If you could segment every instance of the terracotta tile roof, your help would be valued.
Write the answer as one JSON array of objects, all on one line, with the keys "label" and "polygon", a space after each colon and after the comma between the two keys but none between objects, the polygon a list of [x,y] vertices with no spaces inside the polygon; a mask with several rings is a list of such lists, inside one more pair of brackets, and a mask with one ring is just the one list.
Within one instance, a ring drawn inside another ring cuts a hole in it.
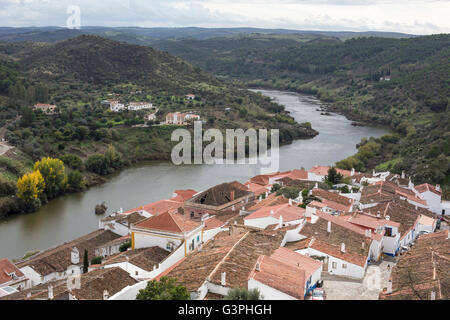
[{"label": "terracotta tile roof", "polygon": [[269,178],[271,178],[267,175],[258,175],[251,178],[250,178],[249,182],[263,186],[265,186],[269,184]]},{"label": "terracotta tile roof", "polygon": [[24,277],[24,274],[12,263],[6,258],[2,259],[0,259],[0,286],[16,279],[16,278],[13,277],[13,274],[15,274],[15,277],[19,278]]},{"label": "terracotta tile roof", "polygon": [[244,185],[248,188],[248,191],[252,192],[257,196],[258,196],[267,192],[269,192],[268,187],[259,184],[248,182],[247,181]]},{"label": "terracotta tile roof", "polygon": [[126,213],[136,212],[137,211],[144,210],[155,216],[168,211],[168,210],[177,209],[183,206],[184,201],[178,201],[170,199],[168,200],[161,200],[141,206],[125,212]]},{"label": "terracotta tile roof", "polygon": [[195,291],[208,279],[212,282],[221,285],[221,273],[226,271],[226,287],[242,287],[247,288],[249,274],[253,269],[257,259],[262,254],[270,255],[275,249],[279,247],[284,236],[282,233],[271,233],[263,231],[255,232],[246,232],[229,235],[228,232],[223,232],[216,235],[214,241],[208,241],[201,249],[194,252],[170,272],[166,276],[177,278],[179,283],[184,284],[189,291]]},{"label": "terracotta tile roof", "polygon": [[[75,299],[80,300],[103,300],[103,294],[104,290],[108,291],[109,296],[112,296],[127,286],[137,283],[127,272],[118,267],[113,268],[99,269],[81,275],[80,284],[80,289],[72,289],[72,294]],[[61,280],[59,281],[54,281],[36,286],[30,289],[23,290],[12,294],[2,298],[0,300],[43,300],[48,299],[48,286],[53,285],[53,291],[54,299],[64,299],[69,293],[67,286],[67,280]],[[32,296],[27,297],[28,293]]]},{"label": "terracotta tile roof", "polygon": [[217,206],[223,205],[237,199],[246,196],[250,196],[254,194],[249,191],[247,187],[240,183],[236,181],[229,183],[223,183],[215,186],[203,192],[187,201],[193,203],[206,205]]},{"label": "terracotta tile roof", "polygon": [[400,187],[393,183],[384,181],[380,181],[372,185],[362,188],[360,203],[366,204],[383,202],[392,200],[400,197],[400,196],[423,205],[427,205],[426,201],[417,197],[415,193],[411,190],[404,188]]},{"label": "terracotta tile roof", "polygon": [[322,199],[323,200],[328,200],[342,205],[347,206],[351,205],[353,202],[353,200],[343,196],[339,195],[338,193],[326,191],[326,190],[318,188],[313,188],[312,190],[312,194],[317,197]]},{"label": "terracotta tile roof", "polygon": [[225,224],[224,222],[214,217],[207,218],[209,219],[204,220],[204,228],[203,230],[205,231],[217,228],[223,227]]},{"label": "terracotta tile roof", "polygon": [[147,229],[165,231],[179,233],[187,232],[198,228],[201,224],[183,216],[179,214],[170,212],[166,212],[159,215],[151,217],[137,224],[135,228],[143,228]]},{"label": "terracotta tile roof", "polygon": [[152,271],[155,265],[157,266],[161,262],[170,255],[170,252],[156,246],[153,247],[136,249],[134,250],[129,250],[112,257],[103,262],[102,265],[107,265],[119,263],[126,262],[128,256],[128,262],[144,270],[148,271]]},{"label": "terracotta tile roof", "polygon": [[293,204],[289,206],[289,202],[284,204],[264,207],[252,213],[244,218],[244,220],[249,220],[272,216],[277,219],[280,219],[280,217],[283,217],[283,221],[286,222],[302,219],[304,217],[305,209],[297,206]]},{"label": "terracotta tile roof", "polygon": [[281,247],[274,251],[274,253],[269,257],[271,258],[292,266],[299,268],[305,271],[306,278],[308,278],[322,266],[322,262],[319,261],[298,253],[288,248],[285,247]]},{"label": "terracotta tile roof", "polygon": [[379,213],[384,220],[388,216],[390,221],[397,222],[399,225],[399,231],[402,235],[402,237],[405,236],[408,231],[419,221],[420,215],[424,215],[429,217],[434,218],[435,215],[427,210],[422,208],[416,208],[405,200],[392,200],[394,201],[384,202],[372,207],[362,210],[375,216]]},{"label": "terracotta tile roof", "polygon": [[448,230],[444,230],[439,232],[419,236],[411,250],[401,255],[397,263],[393,268],[391,275],[392,285],[392,293],[388,294],[384,291],[380,293],[380,299],[405,300],[429,300],[431,297],[431,292],[434,291],[436,300],[441,299],[446,300],[450,299],[450,241],[448,237]]},{"label": "terracotta tile roof", "polygon": [[242,239],[246,234],[237,234],[229,236],[225,231],[215,236],[214,241],[209,241],[202,247],[200,251],[198,249],[187,257],[177,266],[166,275],[169,277],[174,277],[190,291],[196,291],[205,282],[207,278],[218,264],[238,241]]},{"label": "terracotta tile roof", "polygon": [[83,254],[85,249],[87,250],[89,259],[93,258],[95,255],[95,249],[103,244],[121,237],[119,235],[114,233],[109,230],[97,230],[93,232],[69,242],[65,243],[54,248],[43,251],[25,260],[20,261],[17,265],[20,269],[28,265],[41,275],[45,276],[54,272],[63,272],[67,270],[67,267],[71,265],[71,251],[74,246],[79,250],[80,258],[80,264],[82,264]]},{"label": "terracotta tile roof", "polygon": [[305,170],[301,170],[295,169],[291,171],[291,172],[287,177],[294,180],[307,180],[308,178],[308,172]]},{"label": "terracotta tile roof", "polygon": [[191,198],[196,194],[198,193],[198,192],[192,189],[188,189],[184,190],[176,190],[173,192],[177,195],[169,200],[183,202]]},{"label": "terracotta tile roof", "polygon": [[425,183],[414,187],[419,193],[423,193],[427,191],[433,192],[439,196],[441,196],[441,191],[437,191],[435,186],[431,185],[427,183]]},{"label": "terracotta tile roof", "polygon": [[304,299],[305,275],[305,271],[290,265],[284,263],[267,256],[262,255],[258,258],[257,262],[260,266],[258,271],[254,268],[248,278],[254,279],[266,285],[284,293],[292,297],[302,300]]},{"label": "terracotta tile roof", "polygon": [[273,206],[281,204],[288,203],[289,201],[288,199],[283,197],[282,195],[278,196],[277,196],[275,192],[270,194],[269,194],[267,198],[257,202],[253,205],[248,208],[248,211],[253,211],[268,206]]},{"label": "terracotta tile roof", "polygon": [[[365,265],[369,255],[369,250],[372,239],[365,237],[357,227],[353,226],[349,223],[345,224],[340,220],[325,213],[324,212],[314,224],[310,223],[305,224],[299,233],[313,240],[307,246],[332,256],[349,262],[361,266]],[[328,221],[331,221],[331,233],[327,232]],[[345,253],[341,253],[341,244],[345,242]],[[362,244],[364,241],[364,250]]]}]

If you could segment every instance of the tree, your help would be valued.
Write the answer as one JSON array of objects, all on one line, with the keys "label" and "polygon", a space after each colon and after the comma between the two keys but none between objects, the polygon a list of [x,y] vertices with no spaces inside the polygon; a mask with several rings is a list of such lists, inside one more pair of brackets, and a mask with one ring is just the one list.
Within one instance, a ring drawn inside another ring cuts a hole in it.
[{"label": "tree", "polygon": [[88,253],[87,249],[84,250],[83,265],[83,273],[87,273],[88,271],[89,264]]},{"label": "tree", "polygon": [[120,245],[119,250],[121,252],[127,251],[127,249],[131,247],[131,241],[127,241]]},{"label": "tree", "polygon": [[75,170],[69,173],[67,178],[67,182],[69,189],[75,191],[79,191],[84,189],[84,183],[82,174],[79,171]]},{"label": "tree", "polygon": [[21,199],[28,203],[38,200],[43,191],[45,187],[45,183],[42,175],[39,170],[30,173],[25,175],[18,179],[17,184],[17,196]]},{"label": "tree", "polygon": [[176,284],[176,279],[163,276],[160,281],[152,280],[148,282],[146,288],[140,290],[136,297],[137,300],[190,300],[190,295],[188,291],[184,286]]},{"label": "tree", "polygon": [[249,290],[244,288],[235,288],[228,291],[228,293],[224,298],[224,300],[261,300],[264,298],[263,297],[258,289],[254,288]]},{"label": "tree", "polygon": [[44,191],[48,198],[53,198],[65,189],[66,182],[64,163],[59,159],[49,158],[43,158],[35,163],[34,168],[35,171],[40,171],[44,179],[45,185]]},{"label": "tree", "polygon": [[332,184],[337,184],[341,182],[343,178],[342,174],[338,173],[335,167],[330,167],[329,171],[328,169],[328,174],[325,178],[325,180]]}]

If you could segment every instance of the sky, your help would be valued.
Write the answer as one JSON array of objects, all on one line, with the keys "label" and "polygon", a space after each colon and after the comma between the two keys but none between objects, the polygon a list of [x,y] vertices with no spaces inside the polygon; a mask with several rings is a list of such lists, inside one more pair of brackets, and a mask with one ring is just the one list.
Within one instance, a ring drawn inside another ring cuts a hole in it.
[{"label": "sky", "polygon": [[149,27],[239,27],[276,28],[307,30],[338,31],[382,31],[423,34],[450,33],[450,0],[397,0],[393,1],[381,0],[236,0],[194,0],[190,1],[182,0],[0,0],[0,27],[51,26],[75,26],[79,20],[81,26],[106,26],[111,27],[126,26]]}]

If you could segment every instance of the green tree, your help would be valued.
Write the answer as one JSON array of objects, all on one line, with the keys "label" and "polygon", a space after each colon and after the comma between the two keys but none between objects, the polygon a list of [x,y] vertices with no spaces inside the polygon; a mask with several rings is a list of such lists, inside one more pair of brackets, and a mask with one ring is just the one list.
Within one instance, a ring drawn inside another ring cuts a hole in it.
[{"label": "green tree", "polygon": [[338,173],[335,167],[330,167],[329,171],[328,169],[328,174],[329,175],[325,176],[325,181],[327,181],[331,184],[337,184],[341,182],[343,178],[342,174]]},{"label": "green tree", "polygon": [[75,170],[69,173],[67,178],[67,182],[69,189],[75,191],[79,191],[84,189],[84,183],[82,174],[79,171]]},{"label": "green tree", "polygon": [[258,289],[254,288],[249,290],[244,288],[236,288],[229,290],[227,295],[224,298],[224,300],[261,300],[264,298],[261,294]]},{"label": "green tree", "polygon": [[88,271],[89,264],[88,253],[87,249],[84,250],[83,265],[83,273],[87,273]]},{"label": "green tree", "polygon": [[131,241],[128,241],[120,245],[119,250],[121,252],[127,251],[127,249],[131,247]]},{"label": "green tree", "polygon": [[190,295],[188,291],[185,287],[181,285],[177,285],[175,278],[171,278],[164,276],[159,280],[161,281],[152,280],[148,282],[146,288],[140,290],[136,297],[137,300],[190,300]]}]

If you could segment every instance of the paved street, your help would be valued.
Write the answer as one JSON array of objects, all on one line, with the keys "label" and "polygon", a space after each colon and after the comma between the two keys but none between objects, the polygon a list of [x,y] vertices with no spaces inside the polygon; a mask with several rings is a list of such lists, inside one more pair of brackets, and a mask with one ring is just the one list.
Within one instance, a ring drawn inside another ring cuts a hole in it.
[{"label": "paved street", "polygon": [[[327,294],[327,300],[377,300],[381,289],[387,286],[390,272],[395,263],[393,258],[385,257],[384,261],[368,267],[365,278],[361,281],[354,280],[350,280],[340,277],[328,276],[324,277],[324,288]],[[388,271],[388,265],[390,265],[390,269]]]}]

